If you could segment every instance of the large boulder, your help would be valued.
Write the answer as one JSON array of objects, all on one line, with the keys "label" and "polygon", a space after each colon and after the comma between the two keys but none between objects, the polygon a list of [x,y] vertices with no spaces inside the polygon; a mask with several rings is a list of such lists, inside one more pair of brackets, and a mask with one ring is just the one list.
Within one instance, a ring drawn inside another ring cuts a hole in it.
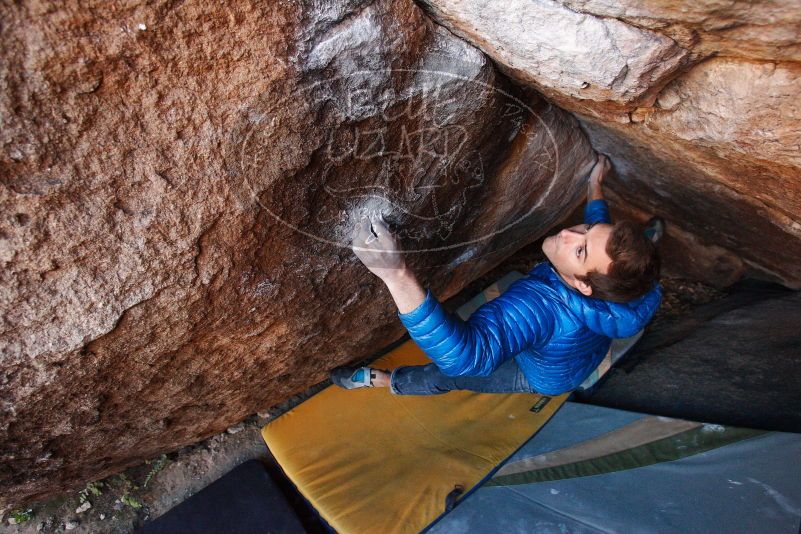
[{"label": "large boulder", "polygon": [[102,8],[48,2],[4,3],[0,9],[2,42],[0,161],[0,303],[0,505],[19,503],[75,488],[156,455],[205,438],[324,379],[332,367],[366,356],[404,334],[389,293],[347,248],[350,229],[359,216],[380,210],[401,236],[412,266],[443,300],[511,252],[537,238],[581,203],[593,151],[572,116],[507,82],[480,51],[430,21],[411,0],[332,0],[312,3],[263,2],[227,8],[201,3],[103,4]]},{"label": "large boulder", "polygon": [[[798,98],[801,88],[801,11],[793,0],[762,2],[652,2],[592,0],[513,0],[500,4],[479,0],[424,0],[425,7],[439,22],[485,51],[510,76],[541,91],[556,103],[578,115],[595,148],[611,155],[618,174],[608,182],[617,199],[634,204],[638,210],[661,215],[682,234],[689,236],[685,249],[700,246],[721,247],[761,274],[792,287],[801,287],[801,109]],[[696,267],[688,266],[686,273],[697,273]]]},{"label": "large boulder", "polygon": [[625,355],[623,361],[606,376],[603,386],[588,396],[594,404],[678,418],[751,428],[801,433],[801,392],[796,379],[801,373],[801,294],[774,284],[744,280],[729,289],[727,297],[698,307],[681,317],[662,321],[647,332],[632,352]]}]

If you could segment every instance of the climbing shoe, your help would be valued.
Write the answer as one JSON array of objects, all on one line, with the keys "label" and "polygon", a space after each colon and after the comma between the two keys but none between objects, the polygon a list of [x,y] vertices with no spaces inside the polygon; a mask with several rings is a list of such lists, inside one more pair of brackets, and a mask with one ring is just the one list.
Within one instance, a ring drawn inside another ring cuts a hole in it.
[{"label": "climbing shoe", "polygon": [[665,223],[663,219],[659,217],[652,217],[646,224],[645,231],[645,235],[656,245],[658,244],[664,234],[665,227]]},{"label": "climbing shoe", "polygon": [[368,367],[339,367],[331,370],[330,377],[332,383],[345,389],[353,389],[365,387],[374,387],[372,380],[376,378],[376,371]]}]

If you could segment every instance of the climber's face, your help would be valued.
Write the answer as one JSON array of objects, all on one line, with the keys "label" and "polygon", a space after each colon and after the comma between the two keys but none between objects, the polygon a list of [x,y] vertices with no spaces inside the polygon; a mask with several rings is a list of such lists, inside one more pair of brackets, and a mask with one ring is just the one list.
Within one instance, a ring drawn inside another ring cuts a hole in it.
[{"label": "climber's face", "polygon": [[592,292],[589,285],[576,278],[577,275],[584,276],[589,272],[594,270],[606,274],[612,261],[606,251],[606,245],[612,230],[612,225],[600,223],[591,225],[583,224],[564,229],[554,235],[547,237],[542,244],[543,252],[565,282],[589,297]]}]

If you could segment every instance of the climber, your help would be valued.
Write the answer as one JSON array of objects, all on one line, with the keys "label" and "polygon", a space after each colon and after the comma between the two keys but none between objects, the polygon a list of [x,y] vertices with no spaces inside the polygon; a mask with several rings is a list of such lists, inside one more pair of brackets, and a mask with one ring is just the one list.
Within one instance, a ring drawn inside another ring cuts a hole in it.
[{"label": "climber", "polygon": [[612,224],[602,190],[603,178],[610,168],[609,159],[600,154],[588,179],[588,199],[582,224],[567,228],[546,238],[541,246],[547,260],[538,264],[523,278],[513,283],[502,295],[482,305],[466,322],[446,312],[428,288],[424,289],[405,264],[402,252],[383,219],[363,219],[354,230],[352,250],[368,269],[384,281],[398,308],[398,315],[413,340],[434,362],[427,365],[399,367],[391,371],[366,367],[340,367],[331,371],[331,381],[342,388],[389,387],[394,395],[433,395],[457,389],[491,393],[528,392],[554,395],[573,390],[597,367],[610,348],[611,338],[631,337],[648,323],[660,304],[662,292],[658,282],[660,263],[655,244],[665,230],[662,220],[653,218],[645,232],[629,220]]}]

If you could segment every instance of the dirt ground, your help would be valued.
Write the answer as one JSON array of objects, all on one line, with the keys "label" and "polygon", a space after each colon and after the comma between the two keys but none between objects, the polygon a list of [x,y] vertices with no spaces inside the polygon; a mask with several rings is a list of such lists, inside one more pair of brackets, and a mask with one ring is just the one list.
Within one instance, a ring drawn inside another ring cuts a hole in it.
[{"label": "dirt ground", "polygon": [[[240,464],[250,459],[271,460],[271,456],[260,434],[260,429],[271,419],[285,412],[330,384],[326,381],[273,407],[265,413],[254,414],[220,434],[203,441],[153,459],[146,463],[129,468],[121,473],[96,482],[96,493],[88,489],[84,500],[79,492],[67,494],[29,506],[31,519],[13,525],[12,510],[3,514],[0,532],[28,534],[61,532],[68,530],[77,533],[130,533],[193,495]],[[84,501],[89,502],[91,507],[82,511],[78,511]]]},{"label": "dirt ground", "polygon": [[[263,413],[254,414],[219,435],[161,456],[90,485],[83,491],[64,495],[31,505],[28,510],[6,511],[0,518],[0,531],[24,534],[61,532],[68,530],[78,533],[131,533],[149,520],[155,519],[240,464],[250,459],[270,460],[270,455],[259,431],[270,419],[280,415],[330,384],[327,380]],[[697,306],[724,296],[726,292],[695,282],[663,277],[664,298],[654,323],[681,315]],[[452,310],[510,270],[525,272],[540,260],[538,247],[529,246],[510,257],[499,266],[473,282],[457,296],[447,302],[445,307]],[[376,355],[364,361],[371,361]]]}]

